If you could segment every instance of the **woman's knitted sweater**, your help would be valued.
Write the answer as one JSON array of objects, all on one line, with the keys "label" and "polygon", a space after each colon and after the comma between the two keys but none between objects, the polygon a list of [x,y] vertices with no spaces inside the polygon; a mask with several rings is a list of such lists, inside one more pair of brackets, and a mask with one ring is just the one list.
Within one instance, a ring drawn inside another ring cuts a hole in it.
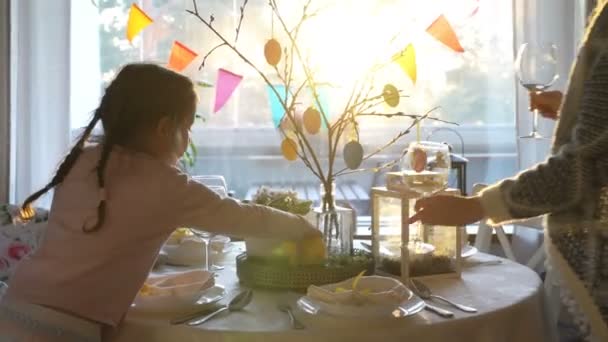
[{"label": "woman's knitted sweater", "polygon": [[570,76],[569,84],[554,137],[552,154],[546,161],[522,172],[514,178],[504,180],[484,190],[481,195],[482,204],[489,219],[495,223],[503,223],[546,214],[546,243],[550,261],[562,279],[562,286],[570,292],[577,306],[584,315],[594,337],[608,342],[608,6],[604,6],[593,20]]}]

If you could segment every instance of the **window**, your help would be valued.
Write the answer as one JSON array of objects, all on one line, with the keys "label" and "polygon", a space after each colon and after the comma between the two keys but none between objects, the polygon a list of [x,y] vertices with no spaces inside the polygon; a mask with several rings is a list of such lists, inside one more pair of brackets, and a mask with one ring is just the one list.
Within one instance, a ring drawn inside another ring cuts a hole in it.
[{"label": "window", "polygon": [[[442,106],[435,116],[462,124],[451,131],[436,131],[431,139],[452,142],[458,152],[462,146],[455,132],[462,136],[468,156],[472,157],[469,172],[470,182],[488,181],[512,174],[515,169],[515,82],[513,74],[513,23],[511,1],[388,0],[378,1],[313,0],[312,4],[326,11],[308,22],[302,33],[304,46],[317,70],[318,80],[331,84],[324,89],[329,108],[343,106],[345,93],[357,73],[374,58],[387,58],[413,41],[417,53],[418,77],[415,87],[404,72],[394,63],[381,70],[376,80],[379,87],[391,82],[411,96],[401,101],[398,111],[421,113],[435,106]],[[240,198],[257,183],[315,182],[300,162],[289,163],[280,157],[278,132],[274,129],[265,85],[255,71],[245,65],[227,47],[217,50],[202,70],[198,70],[203,55],[219,42],[211,32],[185,10],[193,8],[191,0],[139,0],[139,6],[156,21],[130,43],[123,37],[131,0],[99,0],[97,9],[87,2],[73,2],[72,17],[83,21],[98,22],[96,38],[91,42],[91,29],[86,34],[81,26],[72,25],[73,47],[82,41],[97,45],[85,50],[79,48],[79,58],[71,58],[94,76],[86,79],[93,95],[72,100],[83,102],[82,106],[72,106],[72,129],[83,126],[105,84],[110,81],[122,64],[142,60],[166,63],[174,40],[181,41],[201,55],[184,72],[193,79],[214,82],[219,67],[244,75],[244,79],[224,108],[212,115],[214,92],[213,88],[199,88],[200,103],[198,110],[206,119],[206,123],[197,123],[194,132],[200,155],[193,173],[223,173]],[[254,63],[270,73],[263,56],[263,44],[273,34],[280,36],[278,20],[273,22],[267,0],[249,0],[237,45]],[[239,17],[240,0],[198,0],[199,11],[205,16],[214,15],[214,27],[232,39]],[[378,118],[361,122],[363,147],[370,150],[382,145],[410,121]],[[423,31],[440,14],[446,15],[466,52],[456,54]],[[301,11],[302,1],[279,1],[280,10],[292,24]],[[384,154],[368,162],[370,166],[394,156],[414,138],[413,133]],[[488,164],[488,156],[505,156],[511,167],[498,168]],[[423,139],[443,125],[431,121],[425,123]],[[372,184],[374,175],[369,174],[351,177],[363,184]],[[395,33],[400,34],[388,45]]]}]

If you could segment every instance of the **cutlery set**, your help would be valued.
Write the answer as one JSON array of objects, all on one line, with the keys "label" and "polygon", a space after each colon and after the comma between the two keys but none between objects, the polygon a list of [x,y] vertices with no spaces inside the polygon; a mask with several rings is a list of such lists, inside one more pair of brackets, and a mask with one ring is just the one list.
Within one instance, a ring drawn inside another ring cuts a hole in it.
[{"label": "cutlery set", "polygon": [[[246,290],[239,293],[230,300],[228,304],[221,307],[210,313],[206,312],[199,312],[176,318],[171,320],[171,324],[186,324],[190,326],[196,326],[205,323],[225,311],[232,312],[242,311],[251,301],[253,297],[253,290]],[[468,313],[476,313],[477,309],[454,302],[444,297],[434,294],[425,284],[420,281],[415,279],[410,279],[410,287],[413,292],[425,301],[425,309],[438,315],[444,318],[454,318],[453,312],[428,303],[428,301],[434,300],[443,302],[461,311]],[[296,319],[289,304],[284,303],[278,305],[278,310],[287,314],[292,328],[297,330],[305,328],[303,324]]]}]

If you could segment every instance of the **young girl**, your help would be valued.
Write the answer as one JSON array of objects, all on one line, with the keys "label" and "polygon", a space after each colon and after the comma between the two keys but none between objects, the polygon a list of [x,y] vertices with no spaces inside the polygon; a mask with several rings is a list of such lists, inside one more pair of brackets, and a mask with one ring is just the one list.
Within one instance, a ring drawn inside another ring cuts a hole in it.
[{"label": "young girl", "polygon": [[[101,327],[117,327],[146,278],[164,242],[177,227],[199,227],[207,231],[241,237],[278,238],[293,240],[320,237],[320,232],[302,217],[252,204],[242,204],[230,198],[221,198],[206,187],[191,180],[176,168],[176,163],[187,147],[197,101],[192,82],[188,78],[153,64],[131,64],[124,67],[107,89],[91,121],[48,185],[30,196],[23,204],[24,209],[48,190],[55,189],[45,238],[36,253],[19,265],[10,282],[8,291],[0,308],[0,336],[10,336],[19,341],[37,337],[45,341],[100,340]],[[86,148],[85,143],[99,120],[104,128],[103,142]]]},{"label": "young girl", "polygon": [[562,294],[568,307],[587,339],[595,341],[608,341],[608,8],[607,1],[600,1],[570,77],[569,87],[562,104],[561,94],[553,92],[531,98],[533,107],[545,112],[547,117],[557,118],[557,106],[561,105],[559,120],[554,136],[552,155],[543,163],[524,171],[514,178],[504,180],[484,190],[479,197],[451,197],[439,196],[421,200],[415,205],[418,211],[409,221],[441,225],[464,225],[486,218],[496,223],[502,223],[547,214],[545,242],[551,267],[560,279]]}]

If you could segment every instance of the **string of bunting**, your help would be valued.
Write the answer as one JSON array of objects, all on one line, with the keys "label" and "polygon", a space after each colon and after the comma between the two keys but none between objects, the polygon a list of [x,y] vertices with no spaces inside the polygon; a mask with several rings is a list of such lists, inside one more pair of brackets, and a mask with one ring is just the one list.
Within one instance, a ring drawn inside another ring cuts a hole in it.
[{"label": "string of bunting", "polygon": [[[220,68],[217,73],[214,113],[218,112],[227,102],[244,77],[228,70]],[[441,14],[427,27],[426,32],[431,36],[454,51],[462,53],[464,51],[454,30],[445,16]],[[175,41],[172,47],[167,67],[178,72],[182,71],[198,57],[197,53],[179,41]],[[155,21],[133,2],[130,8],[126,32],[127,39],[132,42],[133,38]],[[405,48],[392,56],[392,61],[399,65],[405,74],[410,78],[415,86],[417,79],[416,51],[413,44],[409,43]],[[278,128],[284,115],[279,99],[274,92],[269,89],[268,94],[274,126]],[[276,66],[280,57],[280,47],[276,48],[276,40],[272,39],[266,43],[264,51],[267,58],[270,56]],[[289,100],[288,92],[286,93],[284,87],[275,86],[280,94],[288,95],[281,100]],[[214,87],[209,82],[200,81],[195,84],[205,88]],[[477,14],[479,7],[479,0],[477,0],[477,4],[470,16]],[[315,114],[308,114],[309,120],[316,122]],[[327,108],[325,103],[321,103],[323,108]],[[322,109],[314,108],[318,111]]]}]

